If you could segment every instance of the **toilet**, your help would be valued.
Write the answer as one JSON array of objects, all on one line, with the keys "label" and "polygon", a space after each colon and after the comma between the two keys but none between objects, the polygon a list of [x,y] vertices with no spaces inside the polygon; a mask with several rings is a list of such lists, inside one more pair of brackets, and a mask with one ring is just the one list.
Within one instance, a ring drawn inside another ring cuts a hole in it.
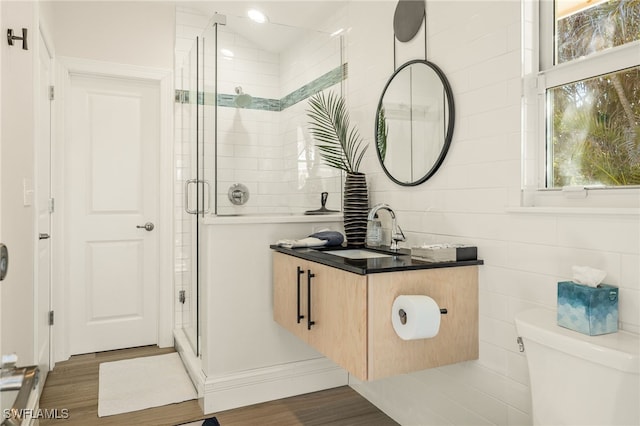
[{"label": "toilet", "polygon": [[557,326],[556,310],[532,309],[518,314],[515,319],[518,334],[522,339],[529,369],[533,421],[533,425],[640,425],[640,339],[638,335],[622,331],[598,336],[589,336]]}]

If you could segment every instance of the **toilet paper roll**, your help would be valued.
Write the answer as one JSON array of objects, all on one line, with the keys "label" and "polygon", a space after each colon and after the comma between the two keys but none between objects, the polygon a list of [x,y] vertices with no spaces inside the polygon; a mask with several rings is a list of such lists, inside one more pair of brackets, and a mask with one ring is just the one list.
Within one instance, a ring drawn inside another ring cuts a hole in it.
[{"label": "toilet paper roll", "polygon": [[441,318],[440,306],[430,297],[423,295],[399,295],[394,301],[392,307],[391,317],[394,330],[399,337],[404,340],[413,340],[418,339],[431,338],[437,335],[439,330]]}]

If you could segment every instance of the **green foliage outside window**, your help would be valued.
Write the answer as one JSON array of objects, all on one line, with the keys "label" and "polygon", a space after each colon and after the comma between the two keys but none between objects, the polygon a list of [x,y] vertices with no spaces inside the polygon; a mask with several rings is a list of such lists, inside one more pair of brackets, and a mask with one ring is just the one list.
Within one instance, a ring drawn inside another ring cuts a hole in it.
[{"label": "green foliage outside window", "polygon": [[[553,160],[553,177],[548,186],[559,187],[567,185],[602,185],[613,186],[640,185],[640,66],[627,69],[550,89],[552,140]],[[558,20],[556,32],[557,48],[556,62],[560,63],[588,55],[597,51],[635,41],[640,39],[640,0],[610,1]]]}]

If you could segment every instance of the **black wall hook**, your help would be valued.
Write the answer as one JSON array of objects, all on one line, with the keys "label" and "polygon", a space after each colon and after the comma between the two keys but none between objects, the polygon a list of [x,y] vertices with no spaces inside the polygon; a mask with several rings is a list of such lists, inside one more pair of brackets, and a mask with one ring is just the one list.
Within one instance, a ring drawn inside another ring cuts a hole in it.
[{"label": "black wall hook", "polygon": [[11,46],[15,45],[14,44],[14,40],[22,40],[22,49],[24,50],[28,50],[27,41],[27,28],[22,28],[22,37],[20,37],[13,35],[13,29],[8,29],[7,32],[7,36],[8,44]]}]

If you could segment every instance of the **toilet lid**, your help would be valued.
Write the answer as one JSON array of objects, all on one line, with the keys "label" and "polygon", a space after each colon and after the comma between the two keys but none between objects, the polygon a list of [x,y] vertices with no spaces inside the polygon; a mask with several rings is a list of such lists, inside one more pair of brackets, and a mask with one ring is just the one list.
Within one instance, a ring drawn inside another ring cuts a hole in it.
[{"label": "toilet lid", "polygon": [[629,373],[640,374],[640,339],[638,335],[622,331],[614,333],[596,336],[590,336],[561,327],[557,325],[557,314],[556,310],[540,309],[533,309],[519,313],[515,318],[516,327],[519,335],[526,341],[531,340],[548,347],[597,363]]}]

